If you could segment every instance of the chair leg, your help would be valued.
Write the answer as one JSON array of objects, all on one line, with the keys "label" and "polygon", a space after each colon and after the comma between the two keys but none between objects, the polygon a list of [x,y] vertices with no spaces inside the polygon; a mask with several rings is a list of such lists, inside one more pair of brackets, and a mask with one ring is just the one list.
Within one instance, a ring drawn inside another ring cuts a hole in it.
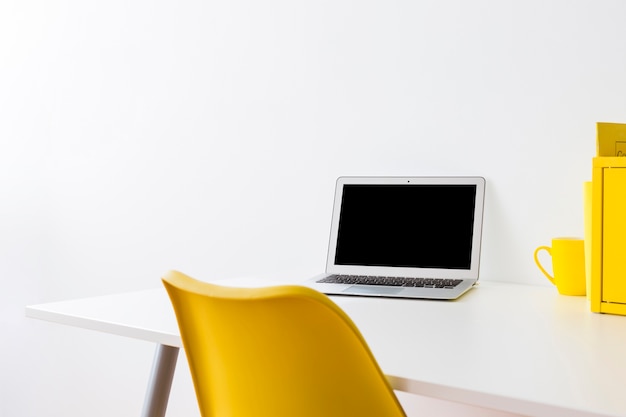
[{"label": "chair leg", "polygon": [[156,349],[149,381],[142,412],[141,417],[164,417],[166,410],[175,369],[179,350],[180,348],[158,344]]}]

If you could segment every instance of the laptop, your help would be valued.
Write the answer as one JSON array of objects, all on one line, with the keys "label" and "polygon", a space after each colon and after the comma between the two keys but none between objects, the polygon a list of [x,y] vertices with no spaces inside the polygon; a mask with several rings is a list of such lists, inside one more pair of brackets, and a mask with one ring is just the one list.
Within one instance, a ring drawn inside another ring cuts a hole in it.
[{"label": "laptop", "polygon": [[454,300],[478,284],[485,187],[485,179],[481,177],[339,177],[336,185],[326,269],[325,273],[306,280],[304,284],[328,295],[346,295]]}]

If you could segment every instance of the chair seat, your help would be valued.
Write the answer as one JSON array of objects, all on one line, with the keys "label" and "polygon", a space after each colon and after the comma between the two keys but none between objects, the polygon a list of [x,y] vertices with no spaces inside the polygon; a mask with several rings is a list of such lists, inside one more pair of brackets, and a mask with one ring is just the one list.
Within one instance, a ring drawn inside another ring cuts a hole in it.
[{"label": "chair seat", "polygon": [[170,271],[162,278],[176,315],[200,410],[202,417],[252,417],[256,416],[287,417],[405,416],[404,411],[361,334],[346,314],[326,296],[310,288],[290,285],[261,288],[230,288],[199,281],[176,271]]}]

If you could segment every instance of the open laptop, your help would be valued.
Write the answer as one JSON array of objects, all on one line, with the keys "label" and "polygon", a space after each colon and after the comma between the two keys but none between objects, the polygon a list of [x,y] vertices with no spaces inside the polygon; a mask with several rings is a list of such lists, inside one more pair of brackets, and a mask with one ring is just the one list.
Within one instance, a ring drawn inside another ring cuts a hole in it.
[{"label": "open laptop", "polygon": [[453,300],[478,284],[485,186],[485,179],[481,177],[341,177],[337,179],[331,226],[326,272],[304,283],[328,295],[352,295]]}]

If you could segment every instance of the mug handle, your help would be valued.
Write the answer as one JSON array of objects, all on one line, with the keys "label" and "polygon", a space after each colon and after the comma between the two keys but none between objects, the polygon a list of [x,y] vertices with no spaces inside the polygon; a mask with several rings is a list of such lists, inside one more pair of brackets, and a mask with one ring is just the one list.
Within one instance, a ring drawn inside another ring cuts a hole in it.
[{"label": "mug handle", "polygon": [[534,252],[534,261],[541,271],[548,279],[553,285],[557,285],[556,284],[553,277],[547,272],[541,264],[538,258],[538,254],[540,250],[545,250],[552,256],[551,252],[551,248],[547,246],[539,246]]}]

